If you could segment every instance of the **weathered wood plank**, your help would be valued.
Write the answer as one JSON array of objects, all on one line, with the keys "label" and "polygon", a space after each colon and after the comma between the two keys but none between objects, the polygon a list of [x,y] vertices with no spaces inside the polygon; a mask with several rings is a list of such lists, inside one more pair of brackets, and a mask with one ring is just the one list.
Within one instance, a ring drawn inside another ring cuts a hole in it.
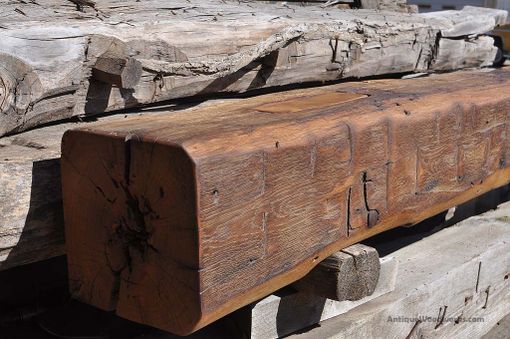
[{"label": "weathered wood plank", "polygon": [[[222,92],[240,92],[260,88],[315,81],[325,81],[393,73],[442,71],[468,67],[490,66],[497,52],[492,38],[479,35],[506,21],[506,11],[468,7],[461,11],[450,11],[440,14],[412,14],[367,10],[341,10],[316,6],[306,7],[213,0],[130,1],[110,0],[96,1],[95,7],[83,5],[79,9],[68,0],[51,0],[40,4],[31,2],[9,2],[1,5],[0,55],[0,135],[17,132],[51,121],[82,115],[89,115],[171,99]],[[123,46],[136,71],[141,63],[142,71],[139,82],[106,84],[95,79],[102,74],[92,70],[101,61],[100,57],[114,46]]]},{"label": "weathered wood plank", "polygon": [[322,322],[320,326],[300,334],[288,336],[293,339],[402,337],[406,338],[480,338],[508,313],[510,306],[510,253],[509,249],[510,235],[510,203],[506,202],[496,210],[472,217],[392,253],[399,264],[399,268],[394,291],[329,320]]},{"label": "weathered wood plank", "polygon": [[[326,7],[334,7],[342,9],[358,8],[365,9],[375,9],[380,10],[401,12],[410,13],[418,13],[418,6],[407,4],[407,0],[314,0],[310,1],[291,0],[284,3],[289,6],[315,6],[319,4]],[[258,0],[259,2],[270,3],[274,4],[284,2],[284,0],[277,0],[273,1],[267,0]]]},{"label": "weathered wood plank", "polygon": [[379,256],[376,249],[362,244],[355,244],[333,254],[320,263],[303,278],[291,285],[300,292],[312,294],[333,300],[340,301],[348,300],[353,301],[358,300],[372,294],[376,287],[379,279],[380,267]]},{"label": "weathered wood plank", "polygon": [[[510,99],[505,93],[510,83],[510,70],[505,68],[494,72],[465,72],[418,79],[373,81],[272,94],[188,112],[154,117],[136,117],[65,133],[63,144],[62,169],[67,248],[72,289],[77,298],[104,309],[115,310],[121,316],[178,333],[187,333],[302,277],[327,256],[362,239],[399,225],[415,223],[510,181],[510,154],[508,134]],[[305,97],[318,104],[296,112],[293,103]],[[335,94],[358,93],[359,99],[341,102]]]}]

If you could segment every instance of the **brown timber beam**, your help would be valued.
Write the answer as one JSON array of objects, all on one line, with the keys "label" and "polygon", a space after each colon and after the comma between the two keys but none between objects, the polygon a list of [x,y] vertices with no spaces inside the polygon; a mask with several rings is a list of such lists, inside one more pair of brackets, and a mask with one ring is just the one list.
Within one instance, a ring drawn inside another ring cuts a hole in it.
[{"label": "brown timber beam", "polygon": [[462,72],[415,79],[368,81],[271,94],[184,112],[130,118],[67,132],[63,138],[62,172],[66,240],[71,288],[78,299],[132,320],[180,334],[190,333],[239,308],[303,277],[316,265],[334,252],[388,229],[417,222],[510,182],[509,124],[510,120],[510,68],[490,72]]}]

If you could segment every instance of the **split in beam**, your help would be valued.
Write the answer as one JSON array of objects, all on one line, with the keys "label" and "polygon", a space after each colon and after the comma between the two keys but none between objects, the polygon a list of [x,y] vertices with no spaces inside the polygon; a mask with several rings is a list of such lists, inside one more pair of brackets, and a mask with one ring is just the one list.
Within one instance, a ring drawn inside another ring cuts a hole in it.
[{"label": "split in beam", "polygon": [[271,94],[184,112],[131,118],[66,132],[63,139],[62,172],[66,242],[72,293],[80,300],[106,310],[115,310],[120,316],[180,334],[190,333],[235,310],[303,277],[316,265],[334,252],[380,232],[401,225],[412,224],[510,182],[509,126],[510,122],[510,69],[501,69],[493,72],[462,72],[418,79],[369,81]]}]

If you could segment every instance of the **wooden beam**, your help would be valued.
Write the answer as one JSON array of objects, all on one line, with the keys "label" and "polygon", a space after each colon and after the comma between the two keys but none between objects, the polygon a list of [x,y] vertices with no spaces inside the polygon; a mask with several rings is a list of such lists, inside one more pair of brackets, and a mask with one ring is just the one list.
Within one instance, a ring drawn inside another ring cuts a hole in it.
[{"label": "wooden beam", "polygon": [[[76,116],[90,115],[172,99],[226,92],[244,92],[256,89],[308,82],[317,82],[373,76],[382,74],[444,71],[462,68],[491,66],[497,52],[492,38],[481,35],[505,21],[507,12],[499,10],[468,7],[461,11],[430,14],[413,14],[367,10],[341,10],[316,6],[303,7],[228,0],[170,0],[124,1],[120,11],[116,0],[98,0],[94,6],[81,6],[80,10],[69,0],[52,0],[39,3],[29,1],[4,3],[0,9],[2,20],[0,32],[0,136],[25,130],[49,122]],[[125,45],[127,54],[119,58],[103,59],[103,55],[114,42]],[[112,71],[112,66],[120,66],[118,71]]]},{"label": "wooden beam", "polygon": [[[387,229],[420,221],[510,181],[509,117],[510,99],[506,94],[510,81],[510,68],[491,72],[464,72],[418,79],[369,81],[272,94],[192,111],[147,117],[135,117],[66,132],[63,140],[62,171],[67,252],[72,293],[79,299],[103,309],[114,310],[121,316],[180,334],[189,333],[304,276],[317,264],[336,251]],[[310,99],[301,111],[293,109],[304,98]]]},{"label": "wooden beam", "polygon": [[362,244],[355,244],[333,254],[320,263],[303,278],[294,283],[292,286],[299,291],[312,294],[337,301],[356,301],[372,294],[376,288],[379,278],[380,267],[379,256],[376,249]]}]

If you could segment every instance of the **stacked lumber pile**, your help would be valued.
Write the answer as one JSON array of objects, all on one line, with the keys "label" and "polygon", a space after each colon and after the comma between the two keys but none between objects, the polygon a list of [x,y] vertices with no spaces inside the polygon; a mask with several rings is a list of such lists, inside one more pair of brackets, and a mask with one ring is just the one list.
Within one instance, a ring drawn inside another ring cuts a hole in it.
[{"label": "stacked lumber pile", "polygon": [[[468,7],[462,10],[423,14],[389,11],[379,1],[376,9],[361,1],[353,11],[326,5],[306,6],[258,2],[178,0],[166,1],[51,1],[43,5],[34,2],[6,3],[0,10],[0,163],[0,270],[67,253],[71,291],[75,298],[129,319],[180,334],[188,334],[313,272],[293,287],[327,297],[349,292],[316,287],[324,272],[312,269],[327,258],[338,271],[345,265],[346,247],[391,228],[413,224],[510,182],[510,97],[504,94],[510,84],[510,68],[479,70],[492,65],[499,51],[486,33],[506,21],[506,11]],[[275,93],[201,101],[225,93],[261,93],[261,88]],[[472,70],[403,80],[400,75],[442,73],[467,68]],[[319,84],[339,80],[384,76],[395,78]],[[375,281],[362,292],[359,297],[375,291]],[[316,87],[290,89],[302,83]]]}]

